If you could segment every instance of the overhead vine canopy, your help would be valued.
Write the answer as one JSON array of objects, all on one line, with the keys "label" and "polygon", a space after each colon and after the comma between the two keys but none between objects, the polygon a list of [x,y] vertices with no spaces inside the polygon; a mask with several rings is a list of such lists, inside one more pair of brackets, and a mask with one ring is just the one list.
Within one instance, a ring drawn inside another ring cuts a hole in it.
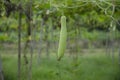
[{"label": "overhead vine canopy", "polygon": [[[62,14],[66,15],[68,18],[76,20],[76,19],[81,23],[77,23],[77,25],[85,25],[82,27],[95,28],[95,27],[99,28],[99,27],[104,29],[108,28],[109,23],[111,20],[115,21],[115,22],[119,27],[120,23],[119,21],[120,19],[120,15],[119,17],[120,11],[120,1],[118,0],[34,0],[33,3],[33,10],[34,14],[33,15],[35,20],[35,16],[39,16],[39,15],[43,17],[45,20],[49,20],[46,18],[52,17],[55,21],[56,19],[56,27],[59,26],[58,21],[60,17],[58,17]],[[3,5],[3,2],[6,0],[2,0],[0,3],[0,13],[2,17],[5,17],[6,14],[5,9],[5,5]],[[23,9],[26,9],[26,5],[28,0],[22,0],[22,3]],[[12,0],[11,3],[13,4],[14,2],[14,5],[18,5],[20,3],[16,0]],[[14,18],[13,19],[17,18],[17,14],[16,16],[13,12],[10,17]],[[92,24],[96,25],[94,27],[89,25],[94,25]],[[1,23],[0,25],[2,25],[2,21]],[[80,22],[81,20],[83,22]]]}]

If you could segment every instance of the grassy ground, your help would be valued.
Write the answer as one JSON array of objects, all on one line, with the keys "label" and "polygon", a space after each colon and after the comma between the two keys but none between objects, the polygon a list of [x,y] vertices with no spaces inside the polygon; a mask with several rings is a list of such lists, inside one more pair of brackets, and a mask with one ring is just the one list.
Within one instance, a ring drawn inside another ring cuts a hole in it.
[{"label": "grassy ground", "polygon": [[[114,62],[113,64],[111,58],[108,57],[102,54],[98,53],[93,53],[91,54],[86,54],[79,56],[78,55],[78,60],[74,60],[70,57],[69,56],[65,56],[60,62],[57,61],[55,56],[51,56],[48,61],[48,59],[44,57],[41,58],[40,63],[37,62],[37,56],[34,56],[33,66],[32,71],[33,69],[33,77],[32,75],[33,80],[120,80],[120,68],[118,64],[117,57]],[[5,80],[17,80],[17,55],[15,54],[2,54],[3,66],[4,73],[5,77]],[[22,63],[22,80],[28,80],[24,77],[27,75],[25,72],[26,69],[24,63]]]}]

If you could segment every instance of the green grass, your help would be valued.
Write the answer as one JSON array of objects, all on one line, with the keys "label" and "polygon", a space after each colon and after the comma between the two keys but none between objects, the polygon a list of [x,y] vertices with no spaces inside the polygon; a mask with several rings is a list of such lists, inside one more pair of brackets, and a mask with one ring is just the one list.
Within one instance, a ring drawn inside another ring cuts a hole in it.
[{"label": "green grass", "polygon": [[[33,69],[33,74],[32,79],[35,80],[120,80],[120,76],[119,78],[120,73],[120,69],[118,63],[117,58],[116,58],[114,63],[113,64],[111,58],[104,56],[106,55],[100,54],[86,54],[79,57],[77,61],[72,59],[71,57],[66,56],[61,60],[63,61],[58,62],[54,56],[51,56],[49,60],[47,58],[43,57],[41,58],[41,62],[39,65],[37,62],[37,56],[34,57],[33,66],[32,71]],[[9,54],[3,54],[2,57],[3,63],[3,67],[5,78],[5,80],[17,80],[17,55]],[[22,80],[28,80],[25,77],[26,73],[25,72],[25,69],[26,71],[24,63],[22,63]]]}]

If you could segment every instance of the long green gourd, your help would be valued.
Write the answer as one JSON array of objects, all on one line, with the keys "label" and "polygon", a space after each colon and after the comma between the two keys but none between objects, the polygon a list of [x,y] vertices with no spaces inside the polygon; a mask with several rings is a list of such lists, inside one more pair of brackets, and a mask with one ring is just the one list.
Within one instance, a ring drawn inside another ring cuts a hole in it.
[{"label": "long green gourd", "polygon": [[61,19],[61,29],[59,42],[58,51],[58,61],[62,60],[61,59],[64,55],[66,47],[67,35],[66,21],[66,17],[64,16],[62,16]]}]

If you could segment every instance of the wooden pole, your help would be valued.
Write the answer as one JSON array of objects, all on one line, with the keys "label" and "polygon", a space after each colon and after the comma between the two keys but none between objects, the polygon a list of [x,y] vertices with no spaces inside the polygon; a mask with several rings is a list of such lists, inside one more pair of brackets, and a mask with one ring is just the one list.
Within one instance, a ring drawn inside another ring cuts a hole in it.
[{"label": "wooden pole", "polygon": [[[18,28],[18,80],[21,80],[21,30],[22,18],[21,9],[19,9],[19,16],[18,25],[19,23]],[[20,3],[20,8],[21,6],[21,1]]]},{"label": "wooden pole", "polygon": [[[33,45],[32,38],[30,40],[30,60],[29,67],[28,80],[31,80],[32,78],[32,67],[33,55]],[[33,24],[32,13],[32,0],[30,0],[30,7],[29,5],[30,13],[30,17],[29,24],[31,35],[32,36],[32,28]]]}]

